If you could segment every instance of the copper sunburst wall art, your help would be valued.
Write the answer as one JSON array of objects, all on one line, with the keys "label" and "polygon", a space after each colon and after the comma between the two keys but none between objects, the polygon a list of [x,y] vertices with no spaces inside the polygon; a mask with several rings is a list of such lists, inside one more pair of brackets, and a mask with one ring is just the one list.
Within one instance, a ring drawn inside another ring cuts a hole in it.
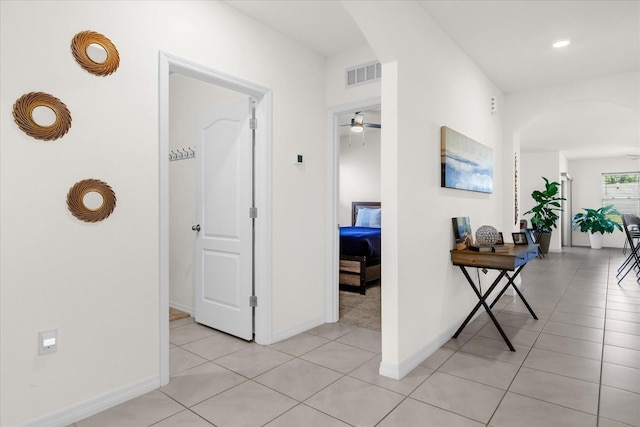
[{"label": "copper sunburst wall art", "polygon": [[[66,134],[71,126],[71,116],[70,112],[64,103],[59,99],[49,94],[41,92],[31,92],[22,96],[14,103],[13,110],[14,121],[23,132],[32,137],[41,140],[50,141],[60,138]],[[34,112],[39,106],[47,109],[54,114],[55,118],[52,124],[40,124],[34,118]]]},{"label": "copper sunburst wall art", "polygon": [[72,53],[75,59],[82,68],[88,72],[98,76],[107,76],[115,72],[119,65],[119,54],[114,44],[108,38],[101,34],[93,31],[82,31],[75,35],[72,40],[71,47]]},{"label": "copper sunburst wall art", "polygon": [[[72,215],[81,221],[93,223],[106,219],[114,211],[116,204],[116,199],[115,194],[109,185],[97,179],[85,179],[74,184],[70,189],[67,195],[67,202],[68,208]],[[98,206],[94,208],[87,206],[85,196],[89,195],[96,192],[102,199]]]}]

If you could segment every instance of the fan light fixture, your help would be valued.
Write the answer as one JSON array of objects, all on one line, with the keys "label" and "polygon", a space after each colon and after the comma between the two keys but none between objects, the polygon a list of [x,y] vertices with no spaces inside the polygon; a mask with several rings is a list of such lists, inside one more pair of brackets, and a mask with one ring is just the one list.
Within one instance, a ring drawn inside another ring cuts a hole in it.
[{"label": "fan light fixture", "polygon": [[354,116],[355,117],[351,119],[351,129],[350,127],[351,132],[355,133],[359,133],[363,132],[363,128],[364,116],[358,112],[356,112]]},{"label": "fan light fixture", "polygon": [[349,126],[351,136],[351,133],[359,133],[363,135],[363,143],[364,141],[364,127],[375,128],[380,129],[382,125],[373,123],[364,123],[364,115],[359,111],[354,114],[349,123],[343,124],[338,126],[344,127]]},{"label": "fan light fixture", "polygon": [[350,130],[353,133],[359,133],[363,132],[364,129],[362,124],[354,123],[352,123]]}]

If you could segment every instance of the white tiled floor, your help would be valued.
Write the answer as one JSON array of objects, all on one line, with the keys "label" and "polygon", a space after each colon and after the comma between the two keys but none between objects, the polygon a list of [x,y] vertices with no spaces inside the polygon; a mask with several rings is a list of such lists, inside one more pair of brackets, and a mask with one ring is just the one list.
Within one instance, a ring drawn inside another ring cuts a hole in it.
[{"label": "white tiled floor", "polygon": [[377,375],[380,361],[380,333],[339,323],[324,325],[280,343],[266,347],[242,341],[183,319],[171,323],[171,380],[170,385],[76,423],[76,427],[125,426],[189,427],[214,426],[324,427],[353,426],[405,427],[418,426],[482,426],[505,427],[564,426],[589,427],[640,426],[640,287],[631,273],[621,285],[616,284],[615,273],[622,260],[621,250],[573,248],[531,262],[523,272],[523,291],[540,320],[534,321],[518,298],[504,296],[494,311],[517,351],[510,353],[485,313],[467,327],[458,338],[450,341],[399,382]]}]

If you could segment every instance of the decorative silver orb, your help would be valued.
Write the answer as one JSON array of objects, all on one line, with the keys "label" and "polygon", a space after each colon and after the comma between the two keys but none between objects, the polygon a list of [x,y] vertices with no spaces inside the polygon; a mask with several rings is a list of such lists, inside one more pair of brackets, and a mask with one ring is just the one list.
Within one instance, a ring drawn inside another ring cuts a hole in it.
[{"label": "decorative silver orb", "polygon": [[476,238],[476,244],[480,246],[492,246],[498,241],[499,237],[499,232],[493,227],[489,225],[483,225],[477,229],[475,236]]}]

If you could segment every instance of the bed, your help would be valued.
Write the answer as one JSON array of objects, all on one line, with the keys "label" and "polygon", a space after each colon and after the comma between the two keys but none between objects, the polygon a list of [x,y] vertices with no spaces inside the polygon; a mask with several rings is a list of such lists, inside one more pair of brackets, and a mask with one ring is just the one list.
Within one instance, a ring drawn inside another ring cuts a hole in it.
[{"label": "bed", "polygon": [[367,286],[372,282],[381,279],[381,255],[380,202],[352,202],[352,227],[340,227],[340,247],[339,280],[340,290],[350,291],[365,294]]}]

